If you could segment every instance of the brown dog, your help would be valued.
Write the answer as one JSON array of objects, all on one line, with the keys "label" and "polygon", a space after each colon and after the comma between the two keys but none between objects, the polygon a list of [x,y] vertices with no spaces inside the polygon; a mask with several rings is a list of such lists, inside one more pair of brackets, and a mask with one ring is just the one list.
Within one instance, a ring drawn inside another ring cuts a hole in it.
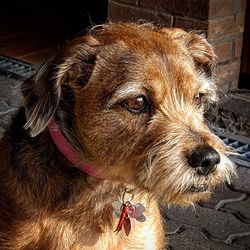
[{"label": "brown dog", "polygon": [[157,203],[187,205],[208,198],[215,186],[229,179],[234,172],[232,164],[226,157],[227,149],[219,139],[211,133],[204,123],[203,115],[205,107],[210,103],[216,101],[216,88],[212,78],[215,56],[211,47],[202,36],[177,29],[159,29],[148,24],[140,25],[131,24],[108,24],[86,36],[78,38],[70,43],[52,59],[41,67],[39,71],[22,85],[22,91],[26,102],[14,118],[0,145],[1,158],[0,177],[0,249],[163,249],[165,245],[163,227]]}]

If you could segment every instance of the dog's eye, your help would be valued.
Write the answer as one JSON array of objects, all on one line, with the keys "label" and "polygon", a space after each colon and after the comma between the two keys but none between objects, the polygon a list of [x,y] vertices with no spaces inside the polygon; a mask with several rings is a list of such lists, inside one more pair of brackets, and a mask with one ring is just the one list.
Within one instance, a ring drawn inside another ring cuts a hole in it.
[{"label": "dog's eye", "polygon": [[194,99],[193,100],[195,105],[199,107],[204,103],[206,97],[204,93],[197,93],[194,97]]},{"label": "dog's eye", "polygon": [[146,112],[148,109],[148,103],[147,99],[143,96],[137,96],[139,97],[132,98],[125,101],[124,100],[123,106],[129,111],[135,113],[139,113]]}]

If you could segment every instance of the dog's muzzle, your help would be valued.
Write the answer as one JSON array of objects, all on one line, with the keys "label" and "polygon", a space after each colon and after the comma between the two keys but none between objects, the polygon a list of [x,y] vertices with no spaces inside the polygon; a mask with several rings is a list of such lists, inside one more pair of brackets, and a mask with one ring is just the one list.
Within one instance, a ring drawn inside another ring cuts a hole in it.
[{"label": "dog's muzzle", "polygon": [[194,149],[188,157],[188,161],[190,166],[195,169],[197,174],[199,175],[203,175],[205,176],[215,171],[217,166],[220,162],[220,156],[218,152],[212,147],[209,145],[204,145],[198,146],[198,147]]}]

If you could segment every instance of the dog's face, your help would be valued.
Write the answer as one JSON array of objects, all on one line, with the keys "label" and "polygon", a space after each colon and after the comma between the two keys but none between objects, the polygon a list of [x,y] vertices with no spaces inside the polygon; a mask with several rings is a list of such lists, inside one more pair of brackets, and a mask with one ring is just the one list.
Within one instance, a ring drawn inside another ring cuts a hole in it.
[{"label": "dog's face", "polygon": [[[38,74],[31,79],[33,87],[25,87],[27,124],[33,136],[40,133],[46,126],[54,113],[64,120],[63,116],[70,116],[73,124],[65,130],[71,130],[66,137],[73,142],[77,141],[77,147],[84,157],[94,165],[102,175],[111,180],[123,182],[150,191],[162,202],[167,203],[188,204],[208,197],[211,189],[229,178],[233,171],[232,165],[225,155],[227,150],[220,140],[212,134],[204,123],[203,113],[208,104],[216,100],[216,88],[212,78],[215,56],[211,47],[204,38],[196,34],[187,33],[179,29],[158,29],[145,25],[140,26],[135,24],[110,24],[105,26],[94,35],[79,38],[72,42],[54,59],[42,68]],[[59,111],[69,105],[69,114]],[[74,101],[67,101],[68,91]],[[35,94],[37,102],[33,102]]]}]

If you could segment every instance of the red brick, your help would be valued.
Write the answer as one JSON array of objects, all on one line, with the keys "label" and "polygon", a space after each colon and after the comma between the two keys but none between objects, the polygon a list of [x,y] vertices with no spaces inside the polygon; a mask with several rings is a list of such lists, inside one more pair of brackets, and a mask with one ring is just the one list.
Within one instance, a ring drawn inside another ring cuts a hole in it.
[{"label": "red brick", "polygon": [[246,8],[246,0],[236,0],[235,3],[235,12],[245,12]]},{"label": "red brick", "polygon": [[[233,0],[210,0],[209,7],[209,19],[212,18],[217,17],[226,16],[234,14],[235,5],[235,1]],[[239,0],[235,0],[237,1]]]},{"label": "red brick", "polygon": [[142,20],[154,22],[155,24],[159,24],[163,26],[167,26],[169,27],[172,25],[173,21],[173,17],[169,15],[163,15],[159,13],[156,11],[151,11],[143,9],[138,7],[125,5],[123,4],[111,1],[109,2],[108,13],[109,19],[112,21],[135,21]]},{"label": "red brick", "polygon": [[115,2],[119,2],[124,3],[130,5],[137,5],[138,0],[115,0]]},{"label": "red brick", "polygon": [[232,57],[232,49],[233,41],[231,40],[223,42],[222,42],[218,44],[214,45],[213,46],[213,47],[218,58],[217,57],[217,62],[219,63],[227,61],[231,59]]},{"label": "red brick", "polygon": [[153,0],[155,1],[149,0],[140,0],[140,6],[145,7],[150,9],[155,10],[162,12],[172,12],[174,8],[175,2],[175,0]]},{"label": "red brick", "polygon": [[216,71],[217,80],[217,84],[220,90],[224,91],[222,92],[227,92],[227,91],[236,87],[237,87],[238,77],[239,70],[240,60],[236,60],[231,62],[230,63],[218,65]]},{"label": "red brick", "polygon": [[238,14],[236,15],[232,15],[224,18],[220,18],[216,19],[208,20],[208,32],[207,37],[212,40],[217,39],[223,38],[229,35],[231,35],[243,32],[243,28],[242,23],[242,21],[244,26],[244,16],[240,15],[242,14]]},{"label": "red brick", "polygon": [[205,34],[206,32],[208,27],[208,23],[206,21],[202,21],[191,19],[180,17],[176,17],[175,20],[174,26],[180,28],[182,28],[186,30],[195,30],[204,31]]},{"label": "red brick", "polygon": [[180,15],[184,17],[191,17],[195,19],[197,18],[203,20],[207,20],[208,16],[209,4],[208,6],[209,2],[208,0],[188,0],[182,1],[176,0],[175,13]]},{"label": "red brick", "polygon": [[242,49],[243,37],[239,37],[238,39],[237,37],[234,41],[234,56],[235,58],[239,58],[241,55]]},{"label": "red brick", "polygon": [[242,32],[244,32],[245,16],[245,12],[238,12],[240,13],[236,13],[235,16],[235,23],[238,24],[238,25],[240,32],[244,33]]},{"label": "red brick", "polygon": [[182,16],[196,18],[203,20],[206,20],[208,16],[208,9],[209,0],[156,0],[140,0],[140,4],[141,6],[160,11],[161,12],[175,14]]}]

